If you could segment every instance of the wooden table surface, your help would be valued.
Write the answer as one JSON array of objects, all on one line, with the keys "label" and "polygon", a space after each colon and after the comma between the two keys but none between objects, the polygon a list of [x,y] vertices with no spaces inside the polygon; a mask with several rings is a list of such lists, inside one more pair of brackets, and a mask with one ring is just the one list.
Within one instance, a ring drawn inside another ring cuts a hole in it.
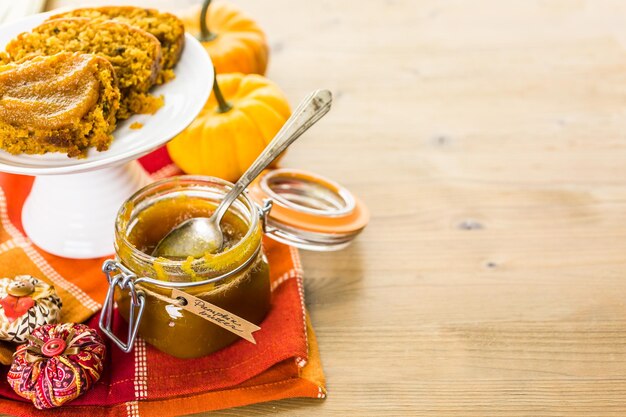
[{"label": "wooden table surface", "polygon": [[[335,253],[303,253],[306,299],[319,340],[329,393],[326,401],[292,399],[219,412],[210,415],[359,416],[443,415],[448,416],[624,416],[626,412],[626,3],[618,1],[503,0],[481,1],[393,0],[239,1],[240,5],[258,20],[270,38],[272,54],[268,76],[280,85],[294,104],[310,90],[326,86],[336,94],[332,112],[288,153],[283,165],[317,171],[346,185],[366,202],[372,213],[371,224],[349,249]],[[144,3],[173,9],[190,0],[160,1]],[[96,3],[76,0],[56,0],[53,5]]]}]

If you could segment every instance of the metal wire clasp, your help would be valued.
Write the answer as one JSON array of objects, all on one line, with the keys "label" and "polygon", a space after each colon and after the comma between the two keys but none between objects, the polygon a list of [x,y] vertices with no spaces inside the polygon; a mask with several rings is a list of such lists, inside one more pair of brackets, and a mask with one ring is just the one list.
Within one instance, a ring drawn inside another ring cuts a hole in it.
[{"label": "metal wire clasp", "polygon": [[259,213],[259,217],[261,221],[263,233],[271,233],[275,228],[268,226],[268,216],[273,206],[273,199],[263,199],[264,204],[263,207],[258,206]]},{"label": "metal wire clasp", "polygon": [[[120,263],[114,260],[106,260],[101,268],[106,275],[109,285],[99,322],[100,329],[122,350],[127,353],[133,349],[134,344],[145,306],[145,294],[140,290],[136,290],[135,285],[135,281],[137,277],[134,273]],[[114,296],[116,287],[119,287],[122,291],[128,290],[130,294],[130,301],[127,342],[125,343],[114,334],[112,328],[112,322],[114,303]]]}]

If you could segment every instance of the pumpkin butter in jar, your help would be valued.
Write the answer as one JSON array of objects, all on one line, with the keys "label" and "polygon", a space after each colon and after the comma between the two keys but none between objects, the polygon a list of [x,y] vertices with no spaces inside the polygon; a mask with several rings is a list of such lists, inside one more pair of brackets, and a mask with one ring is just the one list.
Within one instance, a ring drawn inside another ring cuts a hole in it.
[{"label": "pumpkin butter in jar", "polygon": [[[189,218],[209,217],[232,185],[216,178],[183,176],[163,180],[149,185],[128,199],[119,211],[115,227],[115,245],[118,261],[138,278],[134,289],[144,297],[145,308],[137,324],[139,336],[163,352],[182,358],[192,358],[207,355],[238,340],[239,336],[182,308],[181,300],[172,298],[172,288],[178,289],[208,302],[257,325],[261,323],[270,308],[271,296],[268,265],[262,250],[262,229],[257,206],[243,195],[231,206],[221,222],[225,245],[220,252],[199,258],[174,259],[156,258],[151,255],[158,242],[174,228]],[[121,315],[128,321],[130,316],[131,296],[129,291],[117,289],[115,296]]]}]

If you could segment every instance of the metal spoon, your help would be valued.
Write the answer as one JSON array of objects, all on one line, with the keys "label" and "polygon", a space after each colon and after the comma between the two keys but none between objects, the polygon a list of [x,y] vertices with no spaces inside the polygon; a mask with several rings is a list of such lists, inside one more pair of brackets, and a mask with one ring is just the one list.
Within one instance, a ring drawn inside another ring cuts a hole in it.
[{"label": "metal spoon", "polygon": [[275,137],[226,195],[210,217],[200,217],[188,219],[170,231],[157,245],[152,254],[156,257],[177,258],[185,258],[189,256],[200,257],[208,253],[215,253],[220,251],[223,245],[223,234],[219,225],[223,216],[230,206],[254,179],[269,165],[291,144],[330,110],[332,99],[331,91],[326,90],[317,90],[308,95],[299,105]]}]

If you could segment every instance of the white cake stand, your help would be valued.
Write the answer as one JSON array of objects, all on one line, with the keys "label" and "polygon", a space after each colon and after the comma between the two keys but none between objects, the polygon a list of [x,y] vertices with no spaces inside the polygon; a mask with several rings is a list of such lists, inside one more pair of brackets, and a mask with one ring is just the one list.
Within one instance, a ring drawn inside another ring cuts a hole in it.
[{"label": "white cake stand", "polygon": [[[165,105],[153,115],[136,115],[118,124],[110,149],[104,152],[90,150],[86,159],[74,159],[60,153],[41,155],[12,155],[0,150],[0,172],[36,176],[31,192],[24,205],[22,212],[22,222],[27,235],[36,245],[53,254],[70,258],[92,258],[110,255],[113,251],[115,216],[122,203],[134,192],[149,182],[149,178],[136,159],[163,145],[190,124],[203,107],[211,92],[213,80],[213,66],[207,53],[195,38],[187,34],[185,48],[175,70],[177,78],[152,90],[154,95],[164,95]],[[0,27],[0,46],[2,50],[7,42],[22,32],[28,31],[46,19],[50,13],[42,13]],[[144,126],[139,129],[130,129],[132,122],[140,122]]]}]

